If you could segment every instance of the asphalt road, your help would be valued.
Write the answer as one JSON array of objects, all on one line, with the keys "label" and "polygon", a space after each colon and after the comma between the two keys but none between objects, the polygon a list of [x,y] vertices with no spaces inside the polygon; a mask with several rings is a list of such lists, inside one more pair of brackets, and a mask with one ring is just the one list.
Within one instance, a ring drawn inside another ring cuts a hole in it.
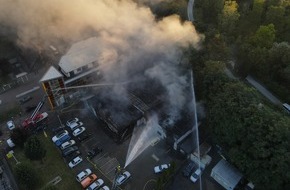
[{"label": "asphalt road", "polygon": [[248,75],[246,78],[247,81],[252,85],[261,93],[269,100],[274,104],[278,105],[282,105],[281,101],[277,98],[269,91],[263,86],[255,80],[252,76]]},{"label": "asphalt road", "polygon": [[190,21],[194,21],[193,14],[193,10],[194,0],[189,0],[188,3],[187,9],[188,19]]}]

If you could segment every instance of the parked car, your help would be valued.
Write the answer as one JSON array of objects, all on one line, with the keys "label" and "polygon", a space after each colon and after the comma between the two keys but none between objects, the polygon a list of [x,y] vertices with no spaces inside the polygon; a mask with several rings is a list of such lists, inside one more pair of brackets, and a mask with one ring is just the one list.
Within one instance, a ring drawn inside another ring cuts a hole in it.
[{"label": "parked car", "polygon": [[73,152],[78,150],[78,147],[76,146],[71,146],[73,147],[69,147],[63,150],[62,153],[63,156],[67,156]]},{"label": "parked car", "polygon": [[64,136],[55,142],[56,146],[59,146],[63,143],[71,139],[70,135],[66,135]]},{"label": "parked car", "polygon": [[52,141],[55,143],[62,138],[67,135],[68,135],[68,131],[67,130],[63,130],[65,131],[62,131],[58,133],[53,137],[52,136]]},{"label": "parked car", "polygon": [[190,180],[194,183],[198,180],[201,174],[201,169],[199,168],[195,170],[190,177]]},{"label": "parked car", "polygon": [[15,125],[13,121],[11,120],[7,122],[7,126],[9,130],[13,130],[15,127]]},{"label": "parked car", "polygon": [[79,183],[80,182],[83,180],[92,173],[91,169],[88,169],[88,168],[84,170],[77,174],[76,179]]},{"label": "parked car", "polygon": [[31,96],[26,96],[22,98],[19,100],[20,105],[21,104],[23,104],[33,99],[32,98]]},{"label": "parked car", "polygon": [[170,164],[164,164],[154,167],[154,172],[157,173],[161,173],[162,172],[170,167]]},{"label": "parked car", "polygon": [[81,127],[76,129],[73,131],[73,136],[75,136],[75,137],[79,135],[85,131],[86,130],[85,127]]},{"label": "parked car", "polygon": [[81,134],[77,136],[77,138],[80,142],[84,141],[90,137],[92,135],[90,133],[84,132],[82,133]]},{"label": "parked car", "polygon": [[96,190],[100,188],[104,183],[105,182],[101,179],[99,179],[97,180],[90,185],[87,189],[88,190]]},{"label": "parked car", "polygon": [[85,188],[86,188],[96,180],[97,178],[96,174],[92,174],[90,175],[83,180],[81,182],[82,187]]},{"label": "parked car", "polygon": [[117,177],[116,182],[116,183],[118,186],[122,184],[128,180],[131,176],[131,174],[127,171],[125,171]]},{"label": "parked car", "polygon": [[6,140],[7,143],[10,148],[16,147],[15,146],[15,145],[11,138],[10,138]]},{"label": "parked car", "polygon": [[80,156],[75,157],[70,163],[69,161],[69,167],[72,168],[73,168],[83,161],[82,157]]},{"label": "parked car", "polygon": [[54,128],[52,128],[53,135],[54,134],[56,134],[62,131],[65,131],[65,127],[61,126],[58,127]]},{"label": "parked car", "polygon": [[91,159],[97,155],[101,152],[102,152],[102,149],[98,147],[97,147],[93,148],[93,149],[88,151],[87,156],[90,160]]},{"label": "parked car", "polygon": [[69,120],[66,122],[66,124],[68,127],[72,124],[77,122],[80,120],[78,118],[74,118]]},{"label": "parked car", "polygon": [[66,162],[70,162],[72,160],[76,157],[81,155],[81,152],[78,150],[72,152],[71,153],[64,157],[66,161]]},{"label": "parked car", "polygon": [[29,113],[35,110],[37,106],[35,105],[31,105],[33,106],[28,106],[25,108],[25,112],[28,113]]},{"label": "parked car", "polygon": [[60,149],[63,150],[74,145],[75,144],[77,143],[73,140],[68,140],[70,141],[66,141],[60,145]]},{"label": "parked car", "polygon": [[83,122],[74,122],[76,123],[72,123],[68,126],[72,131],[82,126],[83,126]]},{"label": "parked car", "polygon": [[195,163],[191,161],[185,166],[185,167],[182,172],[184,177],[189,177],[192,172],[196,167]]},{"label": "parked car", "polygon": [[103,187],[98,190],[109,190],[111,189],[107,186],[103,186]]}]

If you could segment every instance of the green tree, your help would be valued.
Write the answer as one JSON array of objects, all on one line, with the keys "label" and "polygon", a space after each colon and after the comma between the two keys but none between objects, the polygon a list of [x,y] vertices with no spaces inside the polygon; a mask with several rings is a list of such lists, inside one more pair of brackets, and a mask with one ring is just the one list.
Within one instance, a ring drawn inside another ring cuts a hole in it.
[{"label": "green tree", "polygon": [[261,77],[263,77],[267,75],[269,70],[268,63],[268,50],[267,48],[258,46],[259,47],[252,47],[249,51],[247,56],[248,56],[249,63],[247,64],[250,64],[251,70],[254,73],[258,76]]},{"label": "green tree", "polygon": [[253,6],[252,10],[249,15],[250,21],[251,22],[256,26],[259,26],[260,25],[264,10],[265,2],[265,0],[254,0],[253,2]]},{"label": "green tree", "polygon": [[[240,35],[243,36],[252,34],[255,30],[256,31],[262,22],[263,14],[264,14],[265,0],[254,0],[252,1],[240,1],[239,3],[241,6],[240,12],[241,16],[238,25],[238,30]],[[251,5],[250,2],[253,2]]]},{"label": "green tree", "polygon": [[30,164],[26,163],[20,163],[16,165],[15,169],[15,173],[16,177],[19,181],[19,182],[25,189],[30,190],[37,189],[37,187],[40,183],[40,179],[39,176],[36,171]]},{"label": "green tree", "polygon": [[25,154],[29,159],[34,160],[41,160],[45,157],[46,153],[46,150],[43,145],[36,136],[31,136],[27,141],[24,146]]},{"label": "green tree", "polygon": [[282,6],[270,6],[267,11],[266,14],[265,23],[267,24],[271,24],[271,23],[275,25],[275,29],[276,29],[278,34],[283,31],[284,23],[285,8]]},{"label": "green tree", "polygon": [[290,61],[290,45],[286,42],[283,42],[279,43],[274,43],[272,47],[269,51],[268,64],[269,70],[268,74],[271,78],[273,80],[286,87],[289,86],[289,76],[287,76],[287,67],[289,67]]},{"label": "green tree", "polygon": [[26,130],[23,128],[17,128],[13,129],[13,130],[11,134],[11,138],[12,140],[15,144],[16,145],[22,147],[23,147],[25,142],[27,139],[29,135],[27,131],[28,130]]},{"label": "green tree", "polygon": [[236,1],[231,0],[227,0],[224,5],[223,10],[220,16],[219,21],[219,25],[222,32],[232,35],[236,27],[238,19],[239,19],[240,15],[238,11],[238,5]]},{"label": "green tree", "polygon": [[222,12],[224,3],[224,0],[196,0],[196,2],[195,3],[201,8],[202,12],[202,18],[203,22],[208,23],[206,24],[211,24],[215,26],[219,25],[218,24],[218,15]]},{"label": "green tree", "polygon": [[[289,172],[285,172],[284,168],[290,166],[290,160],[288,159],[290,147],[289,141],[290,127],[290,119],[260,103],[257,92],[253,89],[239,82],[227,82],[224,86],[222,91],[212,95],[213,97],[208,105],[208,123],[211,127],[213,132],[213,136],[216,141],[224,147],[230,160],[241,170],[246,177],[254,182],[259,190],[264,187],[271,189],[285,189],[288,183]],[[264,175],[257,175],[262,173]]]},{"label": "green tree", "polygon": [[202,86],[203,92],[203,97],[204,97],[209,100],[210,100],[214,97],[212,95],[217,93],[221,91],[222,90],[225,83],[229,81],[229,79],[225,74],[225,64],[224,62],[216,61],[207,61],[203,70],[202,71],[201,75],[203,76],[203,88]]},{"label": "green tree", "polygon": [[276,31],[273,24],[271,24],[264,26],[260,26],[258,30],[256,32],[252,39],[253,45],[257,47],[265,48],[269,48],[273,46],[272,45],[275,39],[276,33]]}]

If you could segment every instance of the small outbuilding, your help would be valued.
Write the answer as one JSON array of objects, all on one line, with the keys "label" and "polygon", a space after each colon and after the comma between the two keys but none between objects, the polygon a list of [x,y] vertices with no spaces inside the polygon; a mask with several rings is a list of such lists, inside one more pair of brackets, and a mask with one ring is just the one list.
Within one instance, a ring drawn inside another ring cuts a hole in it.
[{"label": "small outbuilding", "polygon": [[234,190],[237,185],[242,178],[243,176],[236,168],[226,161],[226,160],[223,159],[218,162],[218,164],[212,169],[211,173],[211,177],[212,177],[222,186],[226,189],[229,190]]}]

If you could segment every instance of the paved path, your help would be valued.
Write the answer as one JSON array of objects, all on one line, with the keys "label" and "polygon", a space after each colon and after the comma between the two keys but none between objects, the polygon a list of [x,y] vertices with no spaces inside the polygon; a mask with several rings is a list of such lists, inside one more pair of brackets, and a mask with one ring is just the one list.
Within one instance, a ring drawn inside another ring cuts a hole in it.
[{"label": "paved path", "polygon": [[190,21],[194,21],[193,14],[193,10],[194,0],[189,0],[188,3],[187,9],[188,19]]},{"label": "paved path", "polygon": [[259,91],[268,99],[273,103],[277,105],[282,105],[281,101],[277,98],[269,91],[268,90],[249,75],[246,78],[247,81],[252,85]]}]

